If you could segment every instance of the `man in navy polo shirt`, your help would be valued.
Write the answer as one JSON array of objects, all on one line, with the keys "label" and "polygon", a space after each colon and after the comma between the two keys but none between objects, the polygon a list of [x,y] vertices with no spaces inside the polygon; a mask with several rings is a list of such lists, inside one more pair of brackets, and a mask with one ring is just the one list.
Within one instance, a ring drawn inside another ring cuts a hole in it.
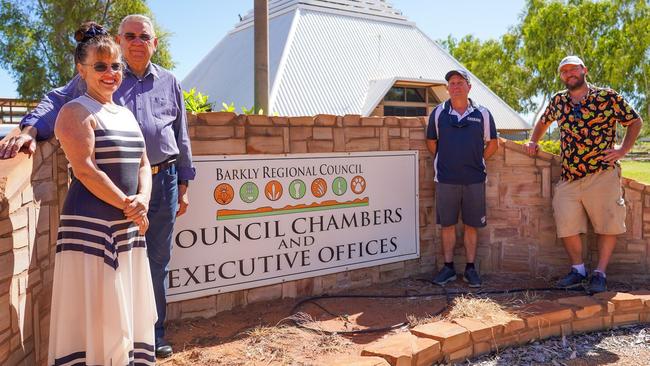
[{"label": "man in navy polo shirt", "polygon": [[445,76],[450,99],[436,107],[430,116],[427,132],[427,147],[434,156],[434,167],[435,171],[437,223],[442,226],[442,242],[445,264],[434,279],[434,283],[441,285],[457,279],[453,261],[453,255],[456,239],[455,227],[461,213],[464,226],[464,243],[466,251],[466,264],[464,279],[472,287],[481,287],[481,279],[474,265],[477,243],[477,228],[486,226],[486,197],[485,192],[486,172],[485,161],[497,151],[498,143],[495,123],[491,114],[486,108],[476,104],[468,96],[471,86],[469,75],[465,70],[451,70]]}]

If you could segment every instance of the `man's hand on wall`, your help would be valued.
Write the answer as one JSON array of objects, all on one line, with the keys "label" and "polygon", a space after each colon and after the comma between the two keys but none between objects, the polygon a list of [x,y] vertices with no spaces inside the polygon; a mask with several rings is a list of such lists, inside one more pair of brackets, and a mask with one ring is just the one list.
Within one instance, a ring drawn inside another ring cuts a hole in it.
[{"label": "man's hand on wall", "polygon": [[20,134],[13,136],[7,138],[4,142],[0,143],[0,159],[7,159],[15,157],[20,151],[24,152],[31,156],[35,152],[36,146],[36,142],[35,138],[36,134],[36,129],[32,127],[27,127],[22,130]]},{"label": "man's hand on wall", "polygon": [[539,150],[539,146],[537,142],[529,141],[523,145],[526,152],[530,157],[536,156]]}]

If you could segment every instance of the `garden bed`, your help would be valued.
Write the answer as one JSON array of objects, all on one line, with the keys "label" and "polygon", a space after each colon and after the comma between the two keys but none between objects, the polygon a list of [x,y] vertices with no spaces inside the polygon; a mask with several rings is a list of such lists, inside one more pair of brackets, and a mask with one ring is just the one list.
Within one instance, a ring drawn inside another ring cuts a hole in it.
[{"label": "garden bed", "polygon": [[[258,304],[217,314],[214,318],[178,321],[169,325],[168,333],[175,350],[174,357],[158,362],[167,365],[330,365],[345,364],[345,360],[358,359],[364,350],[415,327],[441,320],[451,320],[471,317],[486,322],[506,322],[512,314],[524,314],[531,309],[529,304],[582,294],[553,291],[524,291],[513,293],[455,295],[451,293],[469,290],[462,281],[457,281],[447,286],[448,294],[444,294],[440,287],[430,284],[426,280],[412,278],[370,288],[341,292],[345,295],[379,295],[404,296],[400,298],[323,298],[303,304],[292,312],[298,300],[288,299]],[[502,275],[485,275],[483,292],[526,287],[531,288],[545,288],[553,284],[549,279]],[[496,353],[474,361],[482,365],[505,364],[497,358],[504,359],[522,353],[521,347],[509,348],[500,346]],[[341,333],[394,326],[409,323],[392,330],[347,336]],[[638,287],[634,284],[613,284],[609,287],[625,292]],[[582,348],[575,348],[575,360],[582,356],[591,357]],[[564,359],[564,352],[561,357],[545,357],[545,362]],[[528,345],[532,351],[541,344],[548,349],[547,342]],[[537,360],[531,359],[532,364],[542,359],[539,355]]]}]

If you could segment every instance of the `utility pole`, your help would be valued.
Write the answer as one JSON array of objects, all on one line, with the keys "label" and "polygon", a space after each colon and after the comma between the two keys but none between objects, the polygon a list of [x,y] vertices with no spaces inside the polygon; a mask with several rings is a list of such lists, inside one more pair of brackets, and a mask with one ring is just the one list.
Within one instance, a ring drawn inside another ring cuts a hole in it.
[{"label": "utility pole", "polygon": [[262,108],[264,114],[269,115],[269,77],[268,66],[269,62],[268,53],[268,0],[254,0],[254,105],[255,112]]}]

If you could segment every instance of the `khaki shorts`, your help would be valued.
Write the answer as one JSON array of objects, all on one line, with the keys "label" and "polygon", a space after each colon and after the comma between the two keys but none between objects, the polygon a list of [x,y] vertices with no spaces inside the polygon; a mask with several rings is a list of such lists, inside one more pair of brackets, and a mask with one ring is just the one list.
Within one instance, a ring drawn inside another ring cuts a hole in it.
[{"label": "khaki shorts", "polygon": [[588,228],[587,219],[591,220],[595,234],[616,235],[626,232],[625,220],[626,216],[626,208],[621,185],[621,168],[617,166],[613,169],[591,174],[584,178],[570,182],[561,181],[557,184],[553,204],[554,214],[557,230],[557,235],[561,238],[586,233]]}]

